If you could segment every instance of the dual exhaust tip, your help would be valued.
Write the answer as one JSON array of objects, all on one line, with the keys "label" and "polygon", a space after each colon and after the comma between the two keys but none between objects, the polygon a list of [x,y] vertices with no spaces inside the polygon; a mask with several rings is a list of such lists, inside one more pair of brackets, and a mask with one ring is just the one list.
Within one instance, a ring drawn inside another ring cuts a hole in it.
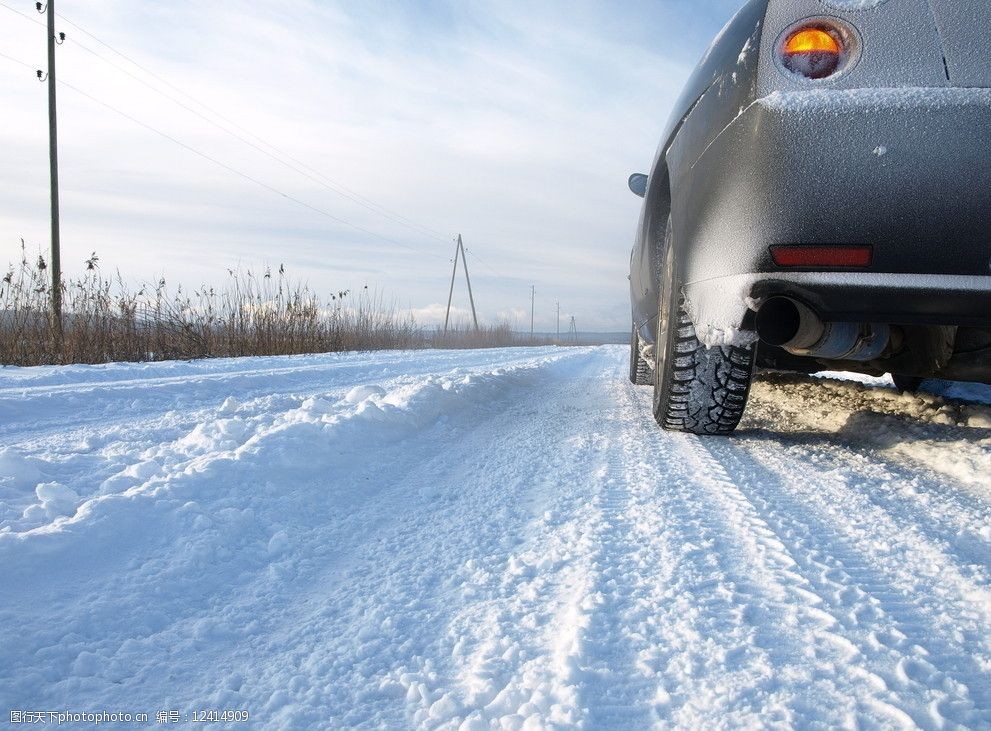
[{"label": "dual exhaust tip", "polygon": [[761,341],[796,355],[832,360],[865,362],[880,358],[891,345],[893,332],[888,324],[833,322],[824,322],[818,314],[803,303],[788,297],[779,296],[766,299],[757,310],[756,329]]}]

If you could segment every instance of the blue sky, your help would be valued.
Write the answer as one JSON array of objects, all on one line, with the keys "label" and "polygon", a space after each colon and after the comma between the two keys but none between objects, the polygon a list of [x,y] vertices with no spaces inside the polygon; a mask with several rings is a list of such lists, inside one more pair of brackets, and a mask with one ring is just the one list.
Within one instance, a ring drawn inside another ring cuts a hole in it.
[{"label": "blue sky", "polygon": [[[537,286],[537,329],[554,329],[555,302],[585,330],[625,330],[628,326],[626,267],[640,203],[624,187],[628,172],[647,168],[672,104],[697,59],[740,0],[625,2],[310,2],[59,0],[60,13],[238,125],[241,136],[270,143],[340,185],[434,233],[412,230],[272,160],[217,128],[230,125],[182,98],[214,121],[211,125],[86,51],[85,46],[152,84],[162,85],[63,21],[58,25],[70,38],[59,50],[59,76],[70,84],[261,182],[364,230],[349,227],[239,177],[66,88],[59,89],[64,262],[71,274],[95,249],[107,271],[119,270],[132,283],[165,277],[186,285],[221,284],[228,268],[282,264],[321,293],[369,285],[428,324],[443,316],[455,233],[464,234],[479,312],[488,322],[508,317],[528,326],[530,284]],[[27,70],[0,57],[0,186],[0,262],[16,259],[22,236],[33,251],[48,246],[46,91]],[[44,29],[0,6],[0,52],[44,68]],[[2,0],[34,18],[33,1]],[[454,298],[463,314],[468,298],[461,285]]]}]

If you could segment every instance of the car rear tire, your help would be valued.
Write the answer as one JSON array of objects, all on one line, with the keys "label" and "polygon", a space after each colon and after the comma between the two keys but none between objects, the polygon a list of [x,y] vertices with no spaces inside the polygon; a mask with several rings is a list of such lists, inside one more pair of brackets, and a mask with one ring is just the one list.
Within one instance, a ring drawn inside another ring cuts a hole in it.
[{"label": "car rear tire", "polygon": [[665,429],[704,435],[723,435],[731,433],[738,425],[746,405],[753,373],[756,345],[707,347],[697,339],[694,326],[686,311],[677,273],[670,218],[666,228],[660,292],[654,384],[653,413],[658,424]]},{"label": "car rear tire", "polygon": [[649,362],[642,356],[639,346],[639,338],[637,330],[634,324],[631,335],[630,356],[630,379],[633,384],[646,386],[652,385],[653,381],[652,370]]}]

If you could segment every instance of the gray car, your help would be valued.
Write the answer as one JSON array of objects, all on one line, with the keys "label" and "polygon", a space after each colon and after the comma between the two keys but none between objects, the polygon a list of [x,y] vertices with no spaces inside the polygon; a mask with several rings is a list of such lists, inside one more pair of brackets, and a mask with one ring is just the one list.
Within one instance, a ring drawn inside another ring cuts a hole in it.
[{"label": "gray car", "polygon": [[796,371],[845,370],[877,375],[892,373],[899,388],[912,389],[925,377],[990,382],[991,378],[991,58],[988,41],[991,18],[990,0],[750,0],[719,34],[690,78],[665,131],[649,174],[631,175],[629,187],[644,200],[631,262],[632,325],[630,376],[635,383],[654,386],[654,415],[662,427],[702,434],[725,434],[735,429],[744,410],[756,367]]}]

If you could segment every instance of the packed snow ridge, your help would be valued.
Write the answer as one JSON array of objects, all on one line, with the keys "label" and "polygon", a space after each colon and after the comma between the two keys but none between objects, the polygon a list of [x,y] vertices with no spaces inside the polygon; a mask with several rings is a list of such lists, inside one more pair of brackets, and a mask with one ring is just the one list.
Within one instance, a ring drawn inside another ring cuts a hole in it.
[{"label": "packed snow ridge", "polygon": [[937,383],[921,395],[900,395],[885,381],[766,375],[755,384],[747,419],[732,439],[704,439],[659,431],[650,414],[650,392],[625,380],[625,348],[608,347],[368,354],[0,370],[0,711],[157,711],[247,710],[250,728],[320,729],[350,726],[456,729],[847,726],[852,727],[988,727],[991,719],[991,389]]}]

